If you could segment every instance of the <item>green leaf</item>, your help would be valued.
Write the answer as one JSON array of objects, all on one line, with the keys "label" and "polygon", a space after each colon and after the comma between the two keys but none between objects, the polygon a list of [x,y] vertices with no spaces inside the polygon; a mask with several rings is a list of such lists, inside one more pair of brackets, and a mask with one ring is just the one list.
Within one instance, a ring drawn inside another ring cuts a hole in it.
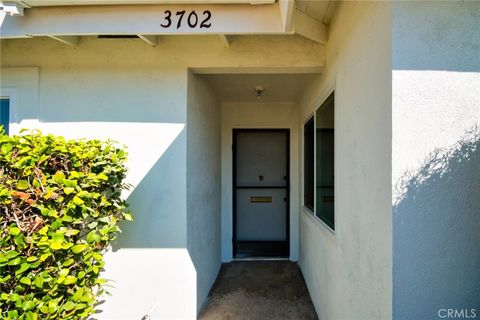
[{"label": "green leaf", "polygon": [[63,184],[64,178],[65,180],[65,176],[63,172],[59,171],[58,171],[54,174],[53,179],[57,184]]},{"label": "green leaf", "polygon": [[61,243],[63,242],[58,241],[54,241],[50,244],[50,248],[53,250],[58,250],[62,249],[63,244]]},{"label": "green leaf", "polygon": [[72,236],[78,234],[80,231],[76,229],[70,229],[66,231],[65,234],[67,236]]},{"label": "green leaf", "polygon": [[10,296],[10,300],[16,302],[20,302],[21,297],[20,296],[19,294],[15,293],[11,293]]},{"label": "green leaf", "polygon": [[17,183],[16,188],[19,190],[27,190],[30,186],[28,182],[29,181],[23,180],[19,180]]},{"label": "green leaf", "polygon": [[76,283],[77,279],[75,276],[72,276],[70,275],[66,277],[63,283],[64,285],[68,285]]},{"label": "green leaf", "polygon": [[55,313],[58,309],[58,303],[56,299],[51,299],[53,300],[50,300],[48,304],[49,312],[50,313]]},{"label": "green leaf", "polygon": [[132,215],[129,213],[126,212],[122,213],[122,214],[125,220],[129,221],[133,221],[134,220]]},{"label": "green leaf", "polygon": [[83,303],[80,303],[76,305],[76,309],[79,310],[83,309],[87,307],[87,305]]},{"label": "green leaf", "polygon": [[67,187],[63,189],[65,194],[69,195],[70,194],[73,192],[74,192],[75,189],[72,187]]},{"label": "green leaf", "polygon": [[23,308],[21,308],[25,311],[27,311],[33,309],[36,305],[35,301],[30,300],[23,302]]},{"label": "green leaf", "polygon": [[23,263],[19,266],[21,267],[17,270],[15,272],[16,275],[20,274],[24,272],[30,268],[30,264],[28,263]]},{"label": "green leaf", "polygon": [[14,250],[9,250],[11,251],[7,251],[4,255],[4,257],[8,260],[12,259],[18,256],[19,254],[18,252]]},{"label": "green leaf", "polygon": [[38,276],[36,276],[34,280],[34,285],[39,288],[42,288],[43,286],[44,281],[42,277]]},{"label": "green leaf", "polygon": [[84,204],[84,201],[80,198],[76,196],[73,199],[73,203],[76,205],[80,205]]},{"label": "green leaf", "polygon": [[21,234],[19,234],[19,235],[15,237],[14,241],[16,245],[22,247],[25,246],[24,236]]},{"label": "green leaf", "polygon": [[[60,241],[60,242],[64,240],[64,234],[65,230],[58,230],[53,234],[52,239],[55,241]],[[61,226],[61,219],[60,221],[56,220],[60,223],[59,224],[58,228],[59,227]]]},{"label": "green leaf", "polygon": [[[49,188],[46,193],[43,197],[46,199],[50,199],[53,195],[54,194],[54,190],[53,188]],[[48,210],[47,213],[44,214],[43,210],[42,213],[43,214],[45,215],[48,214]]]},{"label": "green leaf", "polygon": [[74,247],[74,244],[70,242],[63,244],[62,248],[65,250],[67,250],[71,248],[73,245]]},{"label": "green leaf", "polygon": [[80,173],[76,171],[70,171],[70,175],[69,178],[72,179],[77,179],[82,177],[83,175],[84,177],[83,173]]},{"label": "green leaf", "polygon": [[62,265],[66,267],[67,267],[73,264],[75,261],[74,259],[69,259],[65,261],[65,263],[64,261]]},{"label": "green leaf", "polygon": [[20,282],[24,284],[29,285],[31,284],[31,279],[27,277],[22,277],[20,280]]},{"label": "green leaf", "polygon": [[64,179],[64,181],[63,182],[66,187],[75,188],[77,185],[77,181],[75,180]]},{"label": "green leaf", "polygon": [[64,277],[68,275],[70,271],[68,270],[70,269],[61,269],[59,273],[60,278],[61,277]]},{"label": "green leaf", "polygon": [[13,236],[15,237],[16,236],[20,234],[21,232],[21,230],[17,227],[12,227],[9,229],[9,233]]},{"label": "green leaf", "polygon": [[21,263],[21,259],[22,258],[18,257],[14,259],[9,261],[8,264],[8,265],[12,266],[19,265]]},{"label": "green leaf", "polygon": [[46,253],[41,255],[40,257],[40,261],[42,261],[42,262],[49,258],[51,255],[51,253],[49,252]]},{"label": "green leaf", "polygon": [[2,143],[1,148],[1,153],[5,155],[9,153],[12,149],[12,144],[10,143]]},{"label": "green leaf", "polygon": [[74,309],[76,305],[77,304],[72,301],[67,301],[63,306],[63,307],[66,311],[70,311]]},{"label": "green leaf", "polygon": [[103,261],[103,256],[101,254],[97,253],[93,253],[93,255],[92,255],[95,260],[99,262]]},{"label": "green leaf", "polygon": [[[55,230],[61,227],[62,223],[62,220],[60,219],[56,219],[56,220],[52,222],[51,227],[52,230]],[[55,217],[53,215],[49,214],[49,216]],[[54,211],[55,210],[51,210],[50,212]]]},{"label": "green leaf", "polygon": [[48,314],[49,313],[49,309],[47,305],[42,305],[44,306],[40,307],[40,311],[45,314]]},{"label": "green leaf", "polygon": [[30,311],[29,310],[26,314],[26,318],[24,319],[29,320],[37,320],[38,318],[37,314]]},{"label": "green leaf", "polygon": [[108,180],[108,176],[103,173],[101,173],[97,175],[97,178],[101,180],[106,180],[104,181]]},{"label": "green leaf", "polygon": [[71,249],[72,252],[76,254],[77,254],[83,251],[87,248],[87,245],[85,244],[76,244],[78,245],[74,245]]}]

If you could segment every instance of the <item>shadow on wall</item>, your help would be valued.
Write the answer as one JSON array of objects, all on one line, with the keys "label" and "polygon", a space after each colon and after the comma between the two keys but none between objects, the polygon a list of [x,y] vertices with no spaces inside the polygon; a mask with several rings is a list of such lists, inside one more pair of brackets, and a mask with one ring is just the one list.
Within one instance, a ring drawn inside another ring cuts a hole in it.
[{"label": "shadow on wall", "polygon": [[127,200],[135,219],[133,222],[122,222],[120,226],[122,233],[112,245],[114,251],[123,248],[186,248],[186,233],[185,229],[186,217],[186,206],[183,201],[178,201],[179,191],[185,189],[186,178],[185,165],[181,164],[185,147],[182,143],[186,135],[183,129],[179,136],[170,144],[165,152],[155,163],[136,186],[132,188]]},{"label": "shadow on wall", "polygon": [[437,150],[430,154],[417,172],[405,174],[395,191],[397,200],[394,206],[393,229],[394,274],[395,288],[393,302],[393,319],[434,319],[439,318],[438,310],[452,308],[469,312],[474,307],[480,313],[480,128],[475,126],[451,148]]},{"label": "shadow on wall", "polygon": [[130,189],[123,194],[129,204],[135,219],[133,222],[121,222],[122,233],[112,245],[114,250],[122,248],[186,248],[186,206],[185,202],[186,182],[186,161],[185,148],[186,132],[184,124],[160,122],[156,123],[138,122],[120,122],[113,117],[112,121],[64,122],[39,122],[35,120],[22,120],[19,126],[29,128],[37,128],[46,134],[50,133],[64,136],[68,139],[99,139],[104,140],[111,139],[127,146],[128,158],[127,165],[128,169],[126,182],[132,185]]}]

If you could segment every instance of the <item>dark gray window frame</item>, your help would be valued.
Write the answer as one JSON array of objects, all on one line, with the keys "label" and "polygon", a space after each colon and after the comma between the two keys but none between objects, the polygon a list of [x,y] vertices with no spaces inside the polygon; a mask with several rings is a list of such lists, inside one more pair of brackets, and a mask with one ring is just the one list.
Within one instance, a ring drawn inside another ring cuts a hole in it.
[{"label": "dark gray window frame", "polygon": [[[304,123],[303,130],[303,192],[303,205],[312,215],[315,219],[334,233],[335,231],[335,209],[333,208],[333,214],[329,220],[322,213],[318,212],[317,203],[317,147],[316,138],[317,130],[326,130],[321,128],[317,128],[317,112],[331,103],[335,112],[335,91],[333,90],[321,104],[316,108],[311,117]],[[311,130],[310,127],[313,121],[314,138],[312,143],[312,139],[305,138],[308,134],[307,130]],[[312,161],[312,157],[310,153],[312,149],[313,146],[313,173],[311,169],[307,167],[308,163]],[[335,150],[335,134],[334,129],[327,129],[328,131],[333,131],[333,147]],[[313,203],[313,207],[310,199],[312,192],[315,194]],[[335,156],[333,152],[333,173],[335,170]],[[335,186],[334,183],[331,187],[334,195]],[[333,206],[334,206],[335,197],[333,195]],[[312,174],[313,176],[313,186],[311,181]]]}]

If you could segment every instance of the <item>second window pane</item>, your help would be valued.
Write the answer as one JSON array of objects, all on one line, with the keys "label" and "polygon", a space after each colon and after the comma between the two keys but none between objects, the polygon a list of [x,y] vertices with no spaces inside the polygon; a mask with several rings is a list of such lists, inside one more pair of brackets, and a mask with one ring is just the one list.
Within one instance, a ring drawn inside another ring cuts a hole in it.
[{"label": "second window pane", "polygon": [[316,206],[315,211],[317,216],[331,228],[334,229],[334,96],[333,92],[316,112]]}]

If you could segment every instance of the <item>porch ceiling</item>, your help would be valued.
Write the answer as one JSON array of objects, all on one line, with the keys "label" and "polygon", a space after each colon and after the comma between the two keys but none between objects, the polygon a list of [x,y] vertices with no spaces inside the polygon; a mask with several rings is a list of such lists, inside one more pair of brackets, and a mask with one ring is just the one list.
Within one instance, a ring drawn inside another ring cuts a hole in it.
[{"label": "porch ceiling", "polygon": [[[215,92],[220,102],[231,102],[248,103],[257,102],[261,103],[282,102],[297,102],[304,90],[319,74],[216,74],[214,75],[201,75],[212,87]],[[259,86],[264,89],[259,100],[256,93],[255,88]]]},{"label": "porch ceiling", "polygon": [[[230,44],[229,35],[242,35],[255,34],[269,35],[298,34],[324,45],[328,40],[328,25],[336,6],[336,0],[172,0],[16,0],[0,1],[0,24],[2,28],[1,38],[27,38],[37,36],[47,36],[70,45],[78,45],[80,36],[108,34],[116,35],[135,34],[154,47],[157,43],[156,36],[171,34],[218,34],[227,48]],[[178,14],[186,11],[195,13],[193,20],[181,23],[183,14],[178,18]],[[172,23],[171,12],[177,12],[176,23]],[[203,18],[208,19],[199,24],[198,20]],[[199,17],[195,10],[205,15]],[[245,17],[248,17],[249,23],[245,24]],[[29,11],[24,16],[24,8]],[[212,18],[210,23],[205,22]]]}]

